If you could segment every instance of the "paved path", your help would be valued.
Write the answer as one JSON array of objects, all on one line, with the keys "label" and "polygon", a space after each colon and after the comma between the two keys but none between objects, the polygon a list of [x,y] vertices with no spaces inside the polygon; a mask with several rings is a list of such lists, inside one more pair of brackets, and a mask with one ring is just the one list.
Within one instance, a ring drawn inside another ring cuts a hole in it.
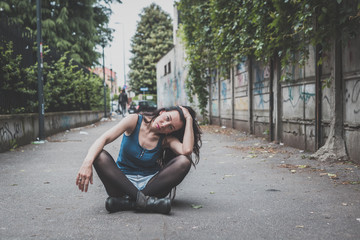
[{"label": "paved path", "polygon": [[[188,176],[178,188],[176,200],[169,215],[123,212],[108,214],[104,207],[105,189],[96,175],[88,193],[79,192],[75,185],[76,174],[90,145],[104,131],[120,120],[105,122],[55,135],[42,145],[31,144],[12,151],[0,154],[0,239],[169,239],[343,239],[360,239],[360,169],[353,164],[321,164],[308,158],[308,154],[295,149],[269,143],[261,139],[247,136],[237,131],[215,127],[205,127],[200,163]],[[118,153],[120,139],[105,148],[115,157]]]}]

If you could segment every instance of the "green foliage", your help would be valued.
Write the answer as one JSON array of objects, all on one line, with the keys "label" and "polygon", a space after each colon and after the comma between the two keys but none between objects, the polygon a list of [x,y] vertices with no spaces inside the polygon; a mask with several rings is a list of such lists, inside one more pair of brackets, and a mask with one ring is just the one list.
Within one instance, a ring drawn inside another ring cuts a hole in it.
[{"label": "green foliage", "polygon": [[20,67],[22,58],[20,54],[15,56],[13,49],[13,43],[9,42],[1,41],[0,44],[0,100],[3,102],[0,106],[0,114],[9,114],[16,113],[31,112],[36,109],[36,79],[28,79],[26,70]]},{"label": "green foliage", "polygon": [[[80,1],[64,0],[42,0],[42,28],[43,42],[46,44],[56,48],[59,52],[69,52],[69,56],[79,63],[87,66],[91,66],[97,63],[100,53],[96,52],[96,45],[106,44],[112,40],[112,35],[113,30],[107,27],[111,13],[112,13],[109,4],[113,2],[122,2],[119,0],[109,0],[105,1],[95,0],[84,0]],[[13,23],[17,23],[25,29],[29,29],[35,36],[36,32],[36,2],[33,0],[7,0],[5,1],[0,1],[0,6]]]},{"label": "green foliage", "polygon": [[[98,110],[103,109],[104,104],[103,97],[103,82],[101,78],[94,74],[84,73],[84,70],[77,65],[73,64],[73,59],[68,59],[67,54],[64,54],[59,60],[49,63],[44,62],[43,73],[45,77],[44,88],[44,93],[45,111],[49,112],[83,110]],[[30,78],[35,79],[37,78],[37,69],[36,65],[28,69]],[[107,101],[109,98],[109,90],[107,93]]]},{"label": "green foliage", "polygon": [[[189,72],[187,88],[189,93],[197,95],[200,103],[200,108],[204,114],[208,95],[206,91],[209,83],[209,69],[215,68],[222,69],[231,67],[244,56],[253,56],[257,60],[265,62],[280,59],[283,69],[290,64],[298,64],[303,65],[309,56],[309,44],[316,45],[320,44],[325,52],[330,48],[330,40],[335,36],[340,36],[345,40],[352,37],[360,32],[360,0],[345,1],[341,0],[257,0],[250,1],[246,0],[234,0],[230,1],[224,0],[179,0],[178,7],[181,14],[180,18],[182,23],[182,36],[185,43],[189,64]],[[283,79],[288,79],[287,71],[284,71]],[[322,61],[321,57],[318,64]]]},{"label": "green foliage", "polygon": [[173,47],[172,28],[171,20],[170,16],[166,13],[157,5],[153,3],[148,7],[144,8],[140,16],[140,20],[138,23],[136,32],[132,39],[131,47],[132,47],[131,51],[133,55],[131,59],[129,77],[130,79],[129,84],[134,92],[138,94],[140,93],[140,87],[149,87],[149,93],[156,94],[156,64],[160,59],[164,55]]},{"label": "green foliage", "polygon": [[180,19],[184,24],[181,26],[180,31],[181,36],[186,47],[186,52],[189,63],[188,70],[189,68],[188,76],[186,83],[187,93],[190,101],[192,102],[192,95],[197,95],[198,97],[201,114],[204,118],[207,114],[206,106],[209,93],[207,87],[211,78],[211,70],[216,67],[215,50],[213,42],[213,32],[210,23],[211,21],[209,1],[203,1],[199,0],[195,1],[187,0],[178,2],[178,8],[181,14]]}]

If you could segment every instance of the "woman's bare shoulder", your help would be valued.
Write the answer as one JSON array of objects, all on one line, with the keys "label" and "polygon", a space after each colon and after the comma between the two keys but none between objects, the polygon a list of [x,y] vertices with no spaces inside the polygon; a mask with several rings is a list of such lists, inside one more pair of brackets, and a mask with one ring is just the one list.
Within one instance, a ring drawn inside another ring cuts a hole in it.
[{"label": "woman's bare shoulder", "polygon": [[130,114],[120,121],[120,123],[124,124],[125,130],[126,135],[130,135],[132,132],[136,127],[138,119],[138,114]]}]

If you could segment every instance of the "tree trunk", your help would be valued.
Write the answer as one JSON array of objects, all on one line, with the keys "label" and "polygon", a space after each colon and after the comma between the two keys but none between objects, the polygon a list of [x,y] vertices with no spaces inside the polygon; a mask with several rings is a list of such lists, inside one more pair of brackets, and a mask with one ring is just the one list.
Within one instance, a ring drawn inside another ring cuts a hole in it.
[{"label": "tree trunk", "polygon": [[315,153],[311,156],[321,161],[327,161],[331,162],[348,160],[348,156],[346,150],[345,142],[343,137],[344,133],[343,114],[343,91],[342,68],[342,49],[341,40],[335,37],[332,50],[333,52],[333,68],[331,88],[331,105],[332,119],[330,125],[330,132],[325,144]]}]

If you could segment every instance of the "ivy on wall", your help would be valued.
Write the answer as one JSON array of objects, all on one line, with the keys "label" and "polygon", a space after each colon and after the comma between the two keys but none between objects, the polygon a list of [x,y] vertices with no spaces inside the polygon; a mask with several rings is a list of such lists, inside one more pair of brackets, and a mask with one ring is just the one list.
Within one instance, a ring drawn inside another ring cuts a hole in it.
[{"label": "ivy on wall", "polygon": [[[253,56],[257,60],[265,62],[272,60],[279,59],[283,68],[294,62],[304,64],[309,55],[309,45],[321,45],[324,50],[329,49],[333,36],[341,35],[344,40],[352,37],[360,32],[360,0],[349,1],[341,0],[257,0],[250,1],[244,0],[209,0],[205,1],[197,0],[181,0],[177,5],[180,13],[182,36],[185,45],[189,63],[188,89],[189,93],[197,95],[199,100],[199,106],[203,115],[206,114],[206,107],[208,100],[208,94],[206,90],[210,82],[208,73],[215,68],[219,69],[223,67],[229,68],[234,65],[244,56]],[[323,61],[320,57],[318,65]]]}]

